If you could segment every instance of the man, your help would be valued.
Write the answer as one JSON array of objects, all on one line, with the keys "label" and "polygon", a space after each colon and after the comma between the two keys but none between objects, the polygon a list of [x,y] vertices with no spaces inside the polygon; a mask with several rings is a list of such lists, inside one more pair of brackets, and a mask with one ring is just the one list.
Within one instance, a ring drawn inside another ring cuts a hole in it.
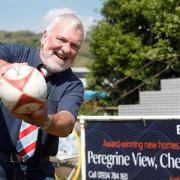
[{"label": "man", "polygon": [[[64,14],[54,19],[52,23],[47,27],[42,36],[40,49],[36,49],[14,44],[6,44],[0,43],[0,79],[6,71],[13,66],[17,66],[20,62],[34,67],[38,69],[42,66],[51,74],[46,77],[48,92],[46,104],[40,109],[27,116],[23,115],[11,114],[3,105],[0,100],[0,179],[4,180],[25,179],[35,179],[39,180],[43,179],[54,179],[54,169],[49,161],[49,156],[53,156],[57,153],[59,137],[66,137],[71,133],[74,126],[79,108],[83,100],[83,94],[84,90],[81,81],[75,76],[70,68],[71,65],[74,61],[80,49],[84,36],[84,31],[83,26],[79,19],[73,14]],[[19,134],[21,127],[24,122],[29,125],[35,125],[38,130],[37,142],[35,152],[32,157],[28,157],[28,159],[24,160],[18,155],[17,145],[20,140],[18,140]]]}]

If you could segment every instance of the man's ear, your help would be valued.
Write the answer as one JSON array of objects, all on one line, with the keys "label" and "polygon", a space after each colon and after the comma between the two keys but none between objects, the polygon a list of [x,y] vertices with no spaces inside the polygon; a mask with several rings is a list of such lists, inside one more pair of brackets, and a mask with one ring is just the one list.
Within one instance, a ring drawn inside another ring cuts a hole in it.
[{"label": "man's ear", "polygon": [[47,31],[44,31],[41,38],[41,44],[43,41],[47,36]]},{"label": "man's ear", "polygon": [[45,37],[43,38],[47,37],[47,31],[45,30],[42,35],[42,37]]}]

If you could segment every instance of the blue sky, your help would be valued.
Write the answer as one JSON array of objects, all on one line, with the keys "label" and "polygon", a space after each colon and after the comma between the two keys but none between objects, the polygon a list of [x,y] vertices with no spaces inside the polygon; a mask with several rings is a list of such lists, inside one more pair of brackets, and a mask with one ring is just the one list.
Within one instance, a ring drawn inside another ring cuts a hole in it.
[{"label": "blue sky", "polygon": [[0,10],[0,30],[12,31],[25,30],[30,30],[36,32],[41,32],[45,26],[49,23],[52,18],[63,11],[72,11],[76,13],[81,19],[86,27],[87,28],[93,23],[93,19],[101,19],[102,17],[99,12],[102,7],[102,0],[0,0],[1,1]]}]

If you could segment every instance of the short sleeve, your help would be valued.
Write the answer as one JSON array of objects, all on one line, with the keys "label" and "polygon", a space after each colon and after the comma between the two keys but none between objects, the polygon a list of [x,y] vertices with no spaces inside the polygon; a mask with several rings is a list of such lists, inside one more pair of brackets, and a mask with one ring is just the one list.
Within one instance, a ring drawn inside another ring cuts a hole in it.
[{"label": "short sleeve", "polygon": [[63,97],[61,99],[58,104],[58,112],[61,111],[68,111],[72,113],[76,120],[81,103],[82,105],[84,93],[84,89],[81,81],[76,81],[78,82],[74,82],[70,84],[64,93]]}]

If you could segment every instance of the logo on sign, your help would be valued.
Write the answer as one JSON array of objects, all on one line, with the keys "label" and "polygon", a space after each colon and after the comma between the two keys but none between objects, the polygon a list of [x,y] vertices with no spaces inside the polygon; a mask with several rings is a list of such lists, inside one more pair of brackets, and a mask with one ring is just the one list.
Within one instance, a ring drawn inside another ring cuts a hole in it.
[{"label": "logo on sign", "polygon": [[180,135],[180,125],[176,125],[176,129],[177,135]]}]

